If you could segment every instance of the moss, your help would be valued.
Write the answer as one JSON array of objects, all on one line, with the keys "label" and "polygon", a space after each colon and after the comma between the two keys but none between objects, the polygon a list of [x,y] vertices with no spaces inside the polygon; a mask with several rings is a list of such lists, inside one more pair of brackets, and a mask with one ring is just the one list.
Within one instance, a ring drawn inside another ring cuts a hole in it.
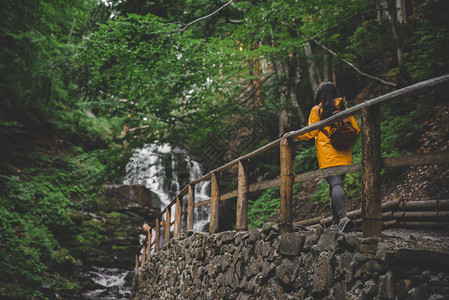
[{"label": "moss", "polygon": [[99,196],[95,201],[97,209],[99,210],[108,211],[120,206],[121,205],[119,201],[116,198],[104,196]]}]

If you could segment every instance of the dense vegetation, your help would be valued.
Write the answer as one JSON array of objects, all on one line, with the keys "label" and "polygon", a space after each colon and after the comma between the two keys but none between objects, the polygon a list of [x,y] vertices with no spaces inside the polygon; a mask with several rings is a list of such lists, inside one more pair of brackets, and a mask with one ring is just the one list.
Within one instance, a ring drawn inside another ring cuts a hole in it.
[{"label": "dense vegetation", "polygon": [[[131,150],[146,143],[168,143],[185,149],[209,168],[255,149],[289,131],[305,125],[316,85],[325,80],[333,80],[352,105],[408,84],[443,74],[449,70],[449,26],[447,1],[370,1],[366,0],[304,1],[287,0],[275,1],[152,1],[138,0],[118,1],[70,0],[4,0],[0,5],[0,85],[0,297],[12,299],[53,299],[58,295],[69,298],[85,289],[77,275],[81,267],[89,261],[89,248],[97,247],[101,239],[101,229],[93,223],[81,223],[79,215],[92,209],[97,190],[105,182],[120,182]],[[440,93],[435,93],[424,100],[408,99],[383,110],[383,154],[388,155],[415,150],[417,136],[422,125],[432,114],[433,107],[448,100]],[[278,206],[278,191],[273,188],[251,200],[250,217],[252,226],[260,226]],[[317,168],[313,144],[305,142],[296,157],[295,172],[302,172]],[[253,181],[277,176],[279,169],[276,161],[266,158],[258,162],[251,175]],[[326,198],[326,186],[321,184],[309,202],[313,204]],[[358,178],[357,174],[348,176],[347,184],[357,187]],[[217,154],[207,150],[212,144],[221,152]],[[360,140],[354,150],[359,154]]]}]

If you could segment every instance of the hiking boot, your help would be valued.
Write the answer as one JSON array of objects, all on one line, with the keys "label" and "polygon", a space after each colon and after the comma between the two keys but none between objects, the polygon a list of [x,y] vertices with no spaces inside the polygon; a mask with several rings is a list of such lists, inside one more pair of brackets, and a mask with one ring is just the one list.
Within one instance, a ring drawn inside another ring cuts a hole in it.
[{"label": "hiking boot", "polygon": [[332,231],[338,231],[338,224],[334,223],[328,228],[328,229]]},{"label": "hiking boot", "polygon": [[349,218],[348,217],[344,217],[342,221],[338,224],[338,232],[342,233],[343,232],[347,232],[351,231],[351,230],[354,226],[354,225],[353,221]]}]

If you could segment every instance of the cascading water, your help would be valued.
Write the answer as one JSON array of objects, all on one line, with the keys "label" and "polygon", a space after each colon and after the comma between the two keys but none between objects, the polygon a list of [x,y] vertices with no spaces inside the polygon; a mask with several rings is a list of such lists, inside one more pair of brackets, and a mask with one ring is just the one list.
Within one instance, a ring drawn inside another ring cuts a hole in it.
[{"label": "cascading water", "polygon": [[[149,144],[140,149],[135,149],[133,154],[129,162],[126,167],[126,177],[124,181],[125,184],[142,184],[153,192],[157,194],[163,204],[161,210],[165,208],[180,192],[179,174],[181,170],[188,170],[189,182],[201,177],[203,173],[199,163],[191,159],[182,151],[174,151],[170,145],[166,144],[159,145],[153,144]],[[209,214],[210,208],[208,204],[194,209],[194,231],[206,231],[209,221]],[[209,193],[210,180],[195,185],[195,201],[196,203],[210,198]],[[163,157],[170,159],[170,163],[164,162]],[[174,221],[174,214],[172,211],[171,217]],[[180,155],[180,159],[177,159],[177,155]],[[181,161],[185,162],[185,165],[181,164]],[[187,198],[183,198],[185,204]],[[188,179],[184,177],[184,182]]]},{"label": "cascading water", "polygon": [[[209,220],[210,210],[210,205],[203,205],[205,206],[200,206],[194,209],[194,225],[193,227],[194,231],[202,231],[200,232],[208,231]],[[210,179],[209,181],[205,181],[195,185],[195,203],[203,201],[210,198]],[[203,173],[200,164],[197,162],[192,160],[188,160],[188,165],[189,175],[190,182],[201,177]]]},{"label": "cascading water", "polygon": [[106,268],[94,267],[88,273],[93,281],[98,284],[105,288],[90,291],[83,294],[83,299],[90,300],[125,300],[129,298],[130,294],[130,288],[125,286],[126,281],[125,279],[129,272],[115,268]]}]

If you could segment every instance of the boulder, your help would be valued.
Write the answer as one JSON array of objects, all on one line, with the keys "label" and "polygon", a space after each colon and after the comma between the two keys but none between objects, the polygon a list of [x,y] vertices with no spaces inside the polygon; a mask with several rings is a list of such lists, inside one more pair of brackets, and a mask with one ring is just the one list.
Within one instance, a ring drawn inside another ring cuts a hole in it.
[{"label": "boulder", "polygon": [[105,185],[100,188],[96,202],[97,208],[98,210],[107,212],[114,211],[136,215],[149,221],[154,219],[158,216],[163,205],[157,194],[151,191],[141,184],[134,184],[132,185]]}]

